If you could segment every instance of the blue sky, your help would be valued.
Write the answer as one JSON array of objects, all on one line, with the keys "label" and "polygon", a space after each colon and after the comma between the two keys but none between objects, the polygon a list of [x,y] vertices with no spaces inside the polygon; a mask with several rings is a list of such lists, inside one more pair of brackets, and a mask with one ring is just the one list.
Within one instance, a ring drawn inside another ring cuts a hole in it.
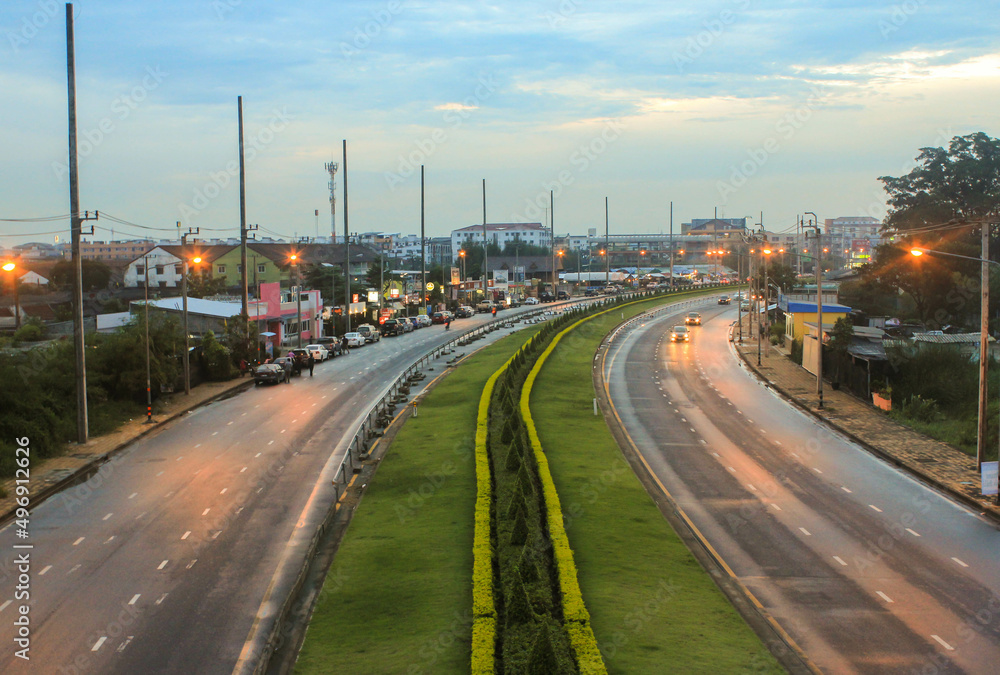
[{"label": "blue sky", "polygon": [[[341,161],[341,139],[347,140],[351,231],[419,232],[419,164],[425,164],[427,234],[435,236],[482,220],[481,182],[487,180],[489,221],[544,221],[549,189],[555,190],[555,230],[579,234],[604,226],[604,196],[609,197],[612,232],[666,232],[671,199],[675,224],[698,217],[760,215],[770,230],[786,229],[807,209],[825,217],[883,214],[885,205],[877,176],[907,173],[920,147],[945,144],[954,135],[983,131],[996,137],[1000,87],[1000,17],[993,2],[827,2],[724,0],[705,2],[603,2],[576,0],[495,3],[212,0],[137,2],[84,0],[75,3],[81,205],[151,229],[115,226],[115,236],[171,236],[177,221],[215,235],[239,233],[239,190],[229,167],[237,158],[236,96],[244,96],[248,220],[268,232],[309,236],[331,229],[325,161]],[[46,0],[4,0],[0,10],[0,219],[66,215],[68,207],[64,5]],[[0,247],[29,240],[51,241],[62,223],[0,223]],[[338,231],[342,231],[343,173],[338,174]]]}]

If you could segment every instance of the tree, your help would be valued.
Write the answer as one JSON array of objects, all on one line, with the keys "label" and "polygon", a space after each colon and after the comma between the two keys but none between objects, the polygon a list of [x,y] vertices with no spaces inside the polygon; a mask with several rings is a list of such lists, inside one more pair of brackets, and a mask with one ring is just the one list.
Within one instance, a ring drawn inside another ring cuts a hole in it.
[{"label": "tree", "polygon": [[303,274],[303,283],[308,288],[320,291],[323,297],[332,297],[335,305],[338,300],[342,299],[346,287],[346,283],[340,266],[327,267],[322,265],[309,265],[304,267]]},{"label": "tree", "polygon": [[[906,175],[899,177],[883,176],[879,178],[888,194],[889,213],[884,224],[885,229],[907,232],[952,221],[959,223],[972,223],[988,216],[997,216],[1000,210],[1000,141],[980,132],[964,136],[956,136],[950,141],[948,149],[928,147],[922,148],[916,159],[918,165]],[[923,234],[922,238],[947,236],[940,233]]]},{"label": "tree", "polygon": [[[107,287],[111,277],[111,270],[107,265],[99,261],[91,260],[81,260],[82,274],[82,284],[85,291],[101,290]],[[51,280],[62,288],[72,288],[75,271],[75,266],[71,260],[62,260],[54,265],[50,273]]]},{"label": "tree", "polygon": [[839,317],[832,328],[830,339],[828,343],[829,347],[836,353],[841,354],[846,354],[851,344],[854,332],[853,325],[848,317]]},{"label": "tree", "polygon": [[227,282],[225,276],[213,278],[208,270],[203,269],[191,269],[188,274],[187,287],[187,296],[195,298],[202,298],[223,293],[227,288]]},{"label": "tree", "polygon": [[[797,276],[794,269],[787,265],[770,260],[767,266],[767,281],[771,282],[786,292],[795,286],[797,282]],[[765,270],[762,264],[758,266],[756,278],[760,288],[763,288],[765,279]]]},{"label": "tree", "polygon": [[204,334],[201,342],[202,350],[202,359],[209,379],[217,381],[229,379],[232,375],[233,370],[229,350],[217,341],[213,332],[209,331]]},{"label": "tree", "polygon": [[246,360],[248,364],[258,357],[259,344],[257,320],[245,319],[241,316],[233,316],[226,321],[225,332],[225,344],[228,348],[234,365],[238,365],[241,360]]}]

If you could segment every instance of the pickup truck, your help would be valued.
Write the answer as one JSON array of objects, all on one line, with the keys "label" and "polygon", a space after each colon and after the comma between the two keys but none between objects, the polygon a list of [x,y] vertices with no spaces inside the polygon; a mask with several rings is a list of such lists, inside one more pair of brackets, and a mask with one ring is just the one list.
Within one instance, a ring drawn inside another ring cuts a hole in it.
[{"label": "pickup truck", "polygon": [[484,300],[476,305],[477,312],[482,313],[488,313],[492,312],[494,308],[500,309],[499,308],[496,303],[490,300]]}]

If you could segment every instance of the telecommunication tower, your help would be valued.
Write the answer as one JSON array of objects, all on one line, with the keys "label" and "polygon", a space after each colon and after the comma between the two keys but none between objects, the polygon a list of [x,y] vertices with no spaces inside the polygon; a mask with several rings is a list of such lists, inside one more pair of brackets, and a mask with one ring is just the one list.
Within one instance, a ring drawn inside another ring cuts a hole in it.
[{"label": "telecommunication tower", "polygon": [[330,174],[330,180],[328,184],[330,192],[331,214],[331,232],[332,236],[331,243],[337,244],[336,211],[336,205],[335,194],[336,186],[335,175],[340,165],[336,162],[329,162],[325,164],[325,170]]}]

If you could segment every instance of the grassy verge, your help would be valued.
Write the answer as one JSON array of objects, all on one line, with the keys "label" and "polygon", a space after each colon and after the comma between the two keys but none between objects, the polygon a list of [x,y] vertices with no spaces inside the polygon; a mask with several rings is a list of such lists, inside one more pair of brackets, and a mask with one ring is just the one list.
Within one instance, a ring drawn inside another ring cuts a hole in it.
[{"label": "grassy verge", "polygon": [[[538,376],[531,409],[562,505],[563,513],[592,627],[609,673],[681,672],[685,673],[784,672],[734,609],[668,525],[624,459],[602,418],[593,415],[591,371],[594,351],[603,336],[622,319],[619,311],[583,324],[565,336]],[[623,308],[626,319],[646,306]]]},{"label": "grassy verge", "polygon": [[469,673],[472,620],[473,516],[477,492],[474,449],[479,395],[489,378],[531,334],[520,330],[477,354],[445,379],[423,400],[418,417],[410,419],[398,434],[361,503],[328,574],[294,672],[298,673],[458,673]]}]

